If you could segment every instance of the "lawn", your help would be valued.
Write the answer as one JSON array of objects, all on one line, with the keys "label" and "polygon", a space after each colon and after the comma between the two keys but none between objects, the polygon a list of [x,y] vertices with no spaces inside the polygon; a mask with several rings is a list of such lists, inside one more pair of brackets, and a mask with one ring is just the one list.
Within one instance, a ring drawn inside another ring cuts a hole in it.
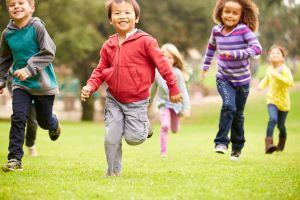
[{"label": "lawn", "polygon": [[[106,162],[104,153],[103,136],[103,123],[63,123],[63,132],[61,138],[56,142],[51,142],[45,130],[39,130],[37,141],[37,145],[39,156],[34,158],[28,157],[26,150],[23,161],[24,171],[16,173],[0,173],[0,199],[121,199],[257,199],[300,199],[300,129],[299,125],[300,117],[300,93],[295,91],[292,95],[293,106],[287,120],[288,139],[285,152],[268,155],[264,154],[264,141],[267,118],[266,107],[262,96],[250,98],[246,111],[246,142],[240,162],[230,162],[229,157],[229,152],[225,155],[218,155],[213,152],[213,140],[217,129],[219,105],[212,105],[201,108],[193,108],[193,117],[183,123],[179,134],[169,134],[169,142],[168,157],[164,159],[159,156],[159,125],[155,123],[155,135],[143,144],[135,147],[123,143],[123,172],[121,177],[104,178],[104,174],[106,167]],[[6,163],[8,139],[9,121],[0,121],[0,163]],[[276,142],[278,135],[276,130]]]}]

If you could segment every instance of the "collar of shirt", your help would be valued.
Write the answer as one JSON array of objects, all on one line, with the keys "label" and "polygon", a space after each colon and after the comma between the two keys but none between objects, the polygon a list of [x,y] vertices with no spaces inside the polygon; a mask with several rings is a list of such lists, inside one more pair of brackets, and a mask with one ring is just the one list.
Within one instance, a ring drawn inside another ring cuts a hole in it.
[{"label": "collar of shirt", "polygon": [[137,29],[136,27],[133,31],[126,33],[126,40],[128,38],[135,33],[136,33]]},{"label": "collar of shirt", "polygon": [[[132,35],[137,32],[137,28],[136,27],[133,31],[126,33],[126,36],[125,41],[127,39]],[[119,34],[118,37],[119,39]]]},{"label": "collar of shirt", "polygon": [[239,27],[240,27],[241,24],[237,24],[237,26],[228,33],[227,34],[223,34],[222,31],[224,27],[224,25],[219,25],[217,29],[217,32],[221,33],[221,34],[226,36],[231,34],[232,33]]}]

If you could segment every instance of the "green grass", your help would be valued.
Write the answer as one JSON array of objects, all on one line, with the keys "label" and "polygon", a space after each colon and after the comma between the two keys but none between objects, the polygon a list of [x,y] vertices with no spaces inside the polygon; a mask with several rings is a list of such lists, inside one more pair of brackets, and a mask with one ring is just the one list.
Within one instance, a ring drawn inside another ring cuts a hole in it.
[{"label": "green grass", "polygon": [[[159,125],[155,123],[155,135],[143,144],[135,147],[123,143],[123,172],[121,177],[103,178],[106,167],[103,143],[103,123],[63,123],[63,130],[62,137],[56,142],[50,141],[46,131],[39,130],[37,141],[37,145],[39,156],[35,158],[28,157],[26,152],[23,161],[24,169],[23,173],[0,173],[0,199],[138,199],[292,199],[300,199],[300,129],[299,125],[300,117],[300,92],[292,94],[292,109],[288,116],[287,122],[288,138],[286,148],[284,152],[271,155],[264,155],[264,141],[267,118],[266,108],[263,97],[257,97],[249,100],[246,111],[246,142],[240,162],[236,163],[229,161],[229,152],[225,155],[220,155],[213,153],[213,141],[217,128],[219,109],[219,105],[212,105],[201,108],[193,108],[193,118],[184,121],[179,134],[169,134],[168,158],[162,159],[159,154]],[[9,122],[3,120],[0,124],[0,164],[5,163],[7,154]],[[278,135],[276,130],[276,140]]]}]

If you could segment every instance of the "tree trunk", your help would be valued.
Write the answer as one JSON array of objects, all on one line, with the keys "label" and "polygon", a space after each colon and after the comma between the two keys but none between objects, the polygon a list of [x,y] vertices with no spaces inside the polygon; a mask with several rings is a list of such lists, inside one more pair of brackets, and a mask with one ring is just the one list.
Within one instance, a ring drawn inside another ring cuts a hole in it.
[{"label": "tree trunk", "polygon": [[94,100],[93,96],[91,97],[85,102],[81,101],[82,109],[82,113],[81,120],[84,121],[93,121],[94,115]]},{"label": "tree trunk", "polygon": [[[79,89],[81,90],[82,87],[85,86],[87,81],[90,76],[92,71],[91,65],[92,64],[88,61],[91,59],[86,59],[87,60],[83,61],[82,62],[77,64],[78,67],[75,69],[75,73],[79,79],[80,81],[81,88]],[[94,97],[92,96],[85,101],[86,102],[81,101],[82,111],[81,120],[84,121],[93,121],[94,117]],[[81,67],[84,66],[86,67]]]}]

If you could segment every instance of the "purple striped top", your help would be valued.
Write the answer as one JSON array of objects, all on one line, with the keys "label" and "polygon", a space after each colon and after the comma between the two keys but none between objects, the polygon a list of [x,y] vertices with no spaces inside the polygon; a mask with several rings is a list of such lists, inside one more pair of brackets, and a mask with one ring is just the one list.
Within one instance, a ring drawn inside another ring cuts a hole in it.
[{"label": "purple striped top", "polygon": [[209,69],[215,53],[217,49],[219,53],[225,51],[231,52],[229,57],[218,54],[218,68],[217,77],[223,80],[229,81],[233,86],[240,86],[245,85],[250,83],[251,76],[249,62],[249,58],[262,54],[262,48],[254,33],[244,24],[238,24],[231,32],[225,35],[221,32],[223,28],[223,25],[218,25],[213,28],[211,34],[206,52],[205,57],[204,63],[202,69],[206,71]]}]

